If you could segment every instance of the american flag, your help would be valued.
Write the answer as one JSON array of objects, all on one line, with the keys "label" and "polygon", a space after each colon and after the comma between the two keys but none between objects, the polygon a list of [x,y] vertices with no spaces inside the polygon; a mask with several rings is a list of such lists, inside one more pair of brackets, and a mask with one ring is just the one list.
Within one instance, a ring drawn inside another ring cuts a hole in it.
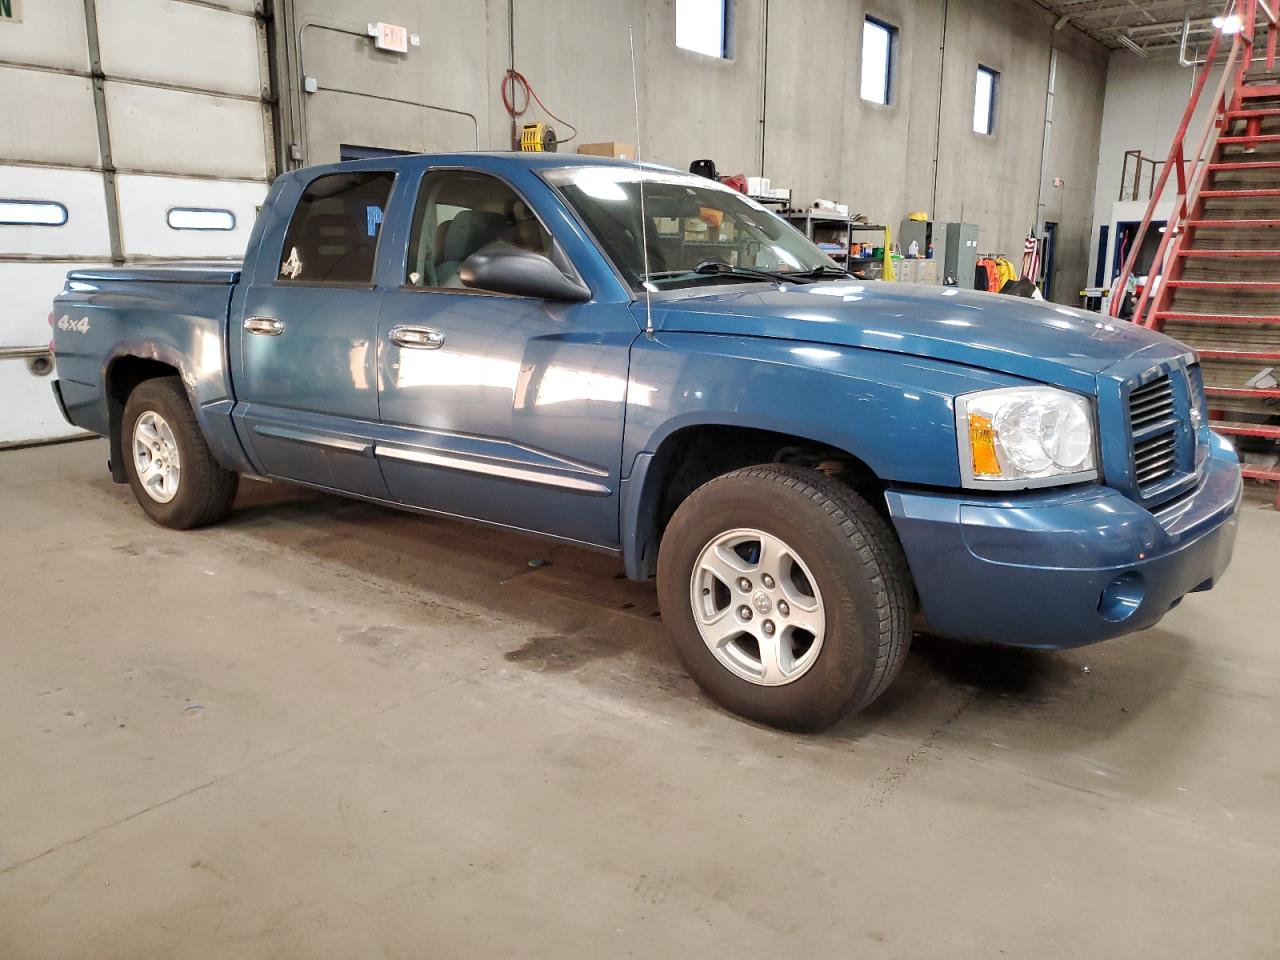
[{"label": "american flag", "polygon": [[1024,252],[1021,273],[1021,278],[1034,282],[1038,282],[1039,264],[1039,247],[1037,239],[1032,232],[1027,234],[1024,244]]}]

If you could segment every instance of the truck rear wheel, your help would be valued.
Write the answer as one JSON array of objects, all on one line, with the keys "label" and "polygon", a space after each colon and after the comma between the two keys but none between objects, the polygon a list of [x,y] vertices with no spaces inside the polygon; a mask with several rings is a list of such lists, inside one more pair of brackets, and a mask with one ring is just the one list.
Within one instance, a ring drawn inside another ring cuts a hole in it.
[{"label": "truck rear wheel", "polygon": [[780,463],[740,469],[707,482],[681,503],[662,537],[658,566],[658,596],[678,654],[697,683],[715,702],[749,719],[787,729],[816,731],[871,703],[887,688],[905,660],[911,636],[911,583],[903,552],[886,521],[850,488],[818,472]]},{"label": "truck rear wheel", "polygon": [[122,447],[125,470],[134,495],[144,512],[158,524],[175,529],[188,529],[216,522],[228,514],[238,488],[238,474],[224,468],[212,457],[178,377],[165,377],[144,381],[130,393],[124,409]]}]

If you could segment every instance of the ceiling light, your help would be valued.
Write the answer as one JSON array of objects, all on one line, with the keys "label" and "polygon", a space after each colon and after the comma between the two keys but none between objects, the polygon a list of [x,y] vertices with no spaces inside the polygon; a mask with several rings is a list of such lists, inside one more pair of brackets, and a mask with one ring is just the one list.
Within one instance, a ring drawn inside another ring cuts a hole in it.
[{"label": "ceiling light", "polygon": [[1243,26],[1241,17],[1237,14],[1232,14],[1226,17],[1217,16],[1212,19],[1212,26],[1226,35],[1231,35],[1239,33]]}]

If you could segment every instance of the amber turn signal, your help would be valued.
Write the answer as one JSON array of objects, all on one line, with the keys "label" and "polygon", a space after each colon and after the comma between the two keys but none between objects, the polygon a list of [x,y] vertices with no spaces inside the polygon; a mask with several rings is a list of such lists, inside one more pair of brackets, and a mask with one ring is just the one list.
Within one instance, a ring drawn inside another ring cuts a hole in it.
[{"label": "amber turn signal", "polygon": [[969,435],[974,477],[997,477],[1002,474],[995,448],[995,435],[991,419],[971,412],[968,416]]}]

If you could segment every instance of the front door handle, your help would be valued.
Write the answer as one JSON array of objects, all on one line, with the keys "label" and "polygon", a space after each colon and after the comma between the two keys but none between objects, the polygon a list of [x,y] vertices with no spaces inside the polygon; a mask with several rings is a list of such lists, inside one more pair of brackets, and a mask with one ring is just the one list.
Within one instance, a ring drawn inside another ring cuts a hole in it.
[{"label": "front door handle", "polygon": [[252,317],[244,320],[243,326],[246,331],[253,334],[271,336],[278,336],[284,331],[285,325],[283,321],[274,318]]},{"label": "front door handle", "polygon": [[391,328],[389,335],[391,341],[403,347],[418,349],[437,349],[443,345],[445,338],[443,333],[437,330],[420,326],[406,325],[398,325]]}]

